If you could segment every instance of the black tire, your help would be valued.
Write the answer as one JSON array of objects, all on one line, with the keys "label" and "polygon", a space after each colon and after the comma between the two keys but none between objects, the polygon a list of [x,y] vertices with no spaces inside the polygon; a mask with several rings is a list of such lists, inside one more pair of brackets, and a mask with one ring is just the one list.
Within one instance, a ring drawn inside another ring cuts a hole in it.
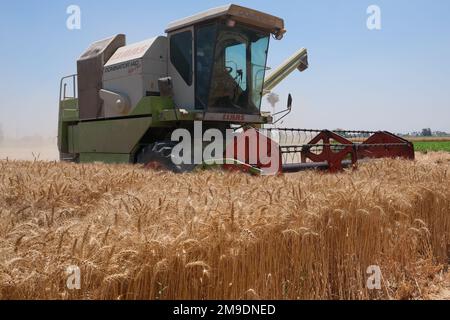
[{"label": "black tire", "polygon": [[176,143],[172,142],[156,142],[143,148],[137,157],[137,163],[142,164],[147,168],[160,169],[170,171],[177,173],[191,172],[195,169],[195,165],[185,165],[187,164],[176,165],[173,160],[172,150]]}]

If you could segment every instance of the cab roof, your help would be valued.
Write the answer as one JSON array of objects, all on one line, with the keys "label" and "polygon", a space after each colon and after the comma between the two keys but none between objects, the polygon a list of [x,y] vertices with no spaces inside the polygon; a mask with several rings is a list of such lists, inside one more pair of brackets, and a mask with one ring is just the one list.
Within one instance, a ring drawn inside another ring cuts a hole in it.
[{"label": "cab roof", "polygon": [[225,17],[254,26],[276,35],[281,33],[284,34],[284,20],[280,18],[255,10],[232,4],[224,6],[211,9],[177,21],[170,23],[166,31],[168,33],[193,25],[210,20],[218,18]]}]

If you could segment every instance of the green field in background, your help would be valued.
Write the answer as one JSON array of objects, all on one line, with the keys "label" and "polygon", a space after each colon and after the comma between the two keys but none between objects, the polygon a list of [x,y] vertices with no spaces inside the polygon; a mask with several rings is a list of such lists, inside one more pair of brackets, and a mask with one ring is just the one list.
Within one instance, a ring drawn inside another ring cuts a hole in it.
[{"label": "green field in background", "polygon": [[450,141],[423,141],[419,142],[414,142],[415,151],[424,152],[439,151],[443,151],[450,152]]}]

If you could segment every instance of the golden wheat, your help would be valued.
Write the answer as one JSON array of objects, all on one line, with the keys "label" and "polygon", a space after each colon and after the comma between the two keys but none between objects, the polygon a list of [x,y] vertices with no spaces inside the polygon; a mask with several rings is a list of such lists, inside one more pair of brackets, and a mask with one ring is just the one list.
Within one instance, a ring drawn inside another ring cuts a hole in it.
[{"label": "golden wheat", "polygon": [[[333,175],[316,172],[305,172],[275,177],[252,177],[245,174],[209,171],[180,175],[143,170],[135,166],[94,164],[80,165],[49,162],[0,161],[0,299],[381,299],[428,298],[430,281],[448,266],[450,239],[450,158],[444,154],[428,154],[413,162],[394,160],[376,161],[362,165],[356,170]],[[379,265],[382,271],[382,290],[369,290],[366,285],[367,278],[366,269],[372,265]],[[66,268],[72,265],[79,266],[81,273],[81,290],[68,290]]]}]

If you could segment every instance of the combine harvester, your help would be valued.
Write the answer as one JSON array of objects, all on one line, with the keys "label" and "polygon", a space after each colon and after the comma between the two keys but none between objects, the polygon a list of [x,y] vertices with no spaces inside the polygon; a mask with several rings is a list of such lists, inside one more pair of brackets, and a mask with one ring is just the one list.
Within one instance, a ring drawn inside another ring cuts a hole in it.
[{"label": "combine harvester", "polygon": [[[61,160],[77,162],[136,163],[152,167],[159,167],[178,172],[194,167],[175,165],[172,160],[175,143],[170,140],[175,129],[184,128],[193,133],[195,123],[201,120],[203,132],[214,127],[224,133],[230,129],[241,128],[245,131],[255,129],[258,135],[263,135],[275,144],[280,161],[277,172],[292,172],[313,168],[329,169],[332,173],[363,159],[390,157],[414,158],[414,149],[411,143],[388,132],[308,130],[274,128],[273,124],[290,114],[293,99],[289,96],[287,110],[275,114],[265,113],[260,110],[262,98],[295,70],[303,71],[308,68],[307,49],[301,49],[284,63],[266,76],[266,64],[270,37],[280,41],[286,32],[283,19],[257,11],[235,5],[229,5],[201,13],[172,23],[166,30],[167,34],[127,46],[125,36],[121,34],[92,44],[80,58],[77,63],[78,74],[61,79],[59,113],[58,144]],[[261,170],[259,162],[250,163],[247,158],[235,160],[233,167]],[[250,152],[250,146],[246,143],[246,155]],[[228,145],[228,149],[237,147]]]}]

